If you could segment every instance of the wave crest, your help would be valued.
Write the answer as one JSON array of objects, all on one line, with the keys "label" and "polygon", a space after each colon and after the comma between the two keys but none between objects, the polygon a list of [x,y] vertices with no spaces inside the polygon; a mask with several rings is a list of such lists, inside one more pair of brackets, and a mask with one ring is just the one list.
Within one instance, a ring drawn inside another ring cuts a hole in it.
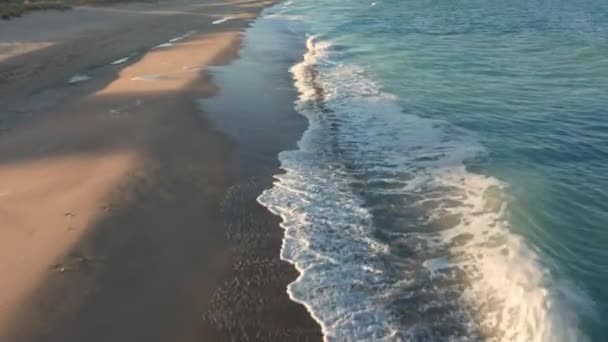
[{"label": "wave crest", "polygon": [[379,86],[367,77],[363,68],[346,63],[330,43],[310,36],[304,60],[291,69],[300,96],[295,108],[309,120],[309,127],[299,142],[299,150],[282,152],[279,156],[284,174],[277,175],[274,187],[264,192],[257,200],[283,219],[281,226],[286,230],[280,257],[295,265],[301,275],[287,288],[292,300],[303,303],[321,325],[327,341],[358,340],[424,340],[585,341],[578,328],[578,315],[590,311],[592,306],[579,289],[549,271],[539,256],[522,238],[512,233],[505,215],[504,185],[496,179],[467,171],[464,162],[485,152],[471,133],[442,122],[404,113],[394,96],[381,91]]}]

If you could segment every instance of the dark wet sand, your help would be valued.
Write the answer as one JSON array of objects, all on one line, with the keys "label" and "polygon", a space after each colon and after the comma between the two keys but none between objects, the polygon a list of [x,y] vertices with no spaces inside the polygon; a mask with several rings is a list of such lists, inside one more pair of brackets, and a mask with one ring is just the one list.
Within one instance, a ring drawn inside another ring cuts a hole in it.
[{"label": "dark wet sand", "polygon": [[[213,96],[219,90],[204,73],[178,73],[185,67],[225,64],[237,56],[241,30],[269,1],[202,1],[167,3],[162,14],[118,8],[130,17],[74,34],[54,37],[58,44],[0,61],[0,120],[0,269],[3,279],[0,285],[0,341],[315,341],[321,338],[319,328],[303,307],[290,301],[285,292],[286,285],[295,279],[297,271],[278,259],[282,233],[277,219],[254,201],[258,194],[270,185],[271,175],[277,172],[276,152],[295,142],[304,126],[301,121],[290,126],[292,140],[244,142],[218,131],[209,121],[207,108],[200,109],[195,100],[202,96]],[[199,33],[169,49],[148,50],[154,46],[194,28]],[[94,77],[90,82],[66,87],[69,76],[84,71]],[[171,75],[157,82],[133,82],[132,76],[156,74]],[[243,16],[218,27],[208,23],[228,13]],[[133,52],[133,58],[124,65],[108,67],[107,63]],[[294,97],[277,100],[277,109],[289,106]],[[220,84],[219,93],[231,84]],[[78,10],[60,15],[78,15]]]},{"label": "dark wet sand", "polygon": [[[294,149],[307,124],[305,118],[294,111],[294,101],[297,95],[291,75],[286,71],[303,57],[305,49],[305,38],[281,33],[273,20],[261,19],[249,29],[240,52],[241,57],[230,65],[211,71],[214,82],[220,87],[217,95],[203,101],[203,107],[209,111],[207,117],[213,125],[236,142],[232,162],[235,167],[237,183],[230,189],[223,206],[226,232],[236,259],[236,269],[216,294],[209,317],[211,324],[230,329],[238,335],[238,325],[234,324],[233,316],[225,315],[226,310],[238,310],[243,317],[253,317],[252,324],[278,327],[262,339],[275,341],[320,340],[319,329],[309,318],[303,319],[298,317],[300,313],[284,303],[285,284],[294,281],[297,275],[292,266],[280,260],[276,251],[281,245],[283,231],[272,228],[278,226],[278,218],[271,215],[255,201],[262,191],[272,186],[272,175],[280,173],[277,155],[281,151]],[[243,296],[232,298],[229,293],[243,293]],[[282,331],[281,326],[291,326],[290,331]],[[261,297],[251,296],[250,293],[263,293]]]}]

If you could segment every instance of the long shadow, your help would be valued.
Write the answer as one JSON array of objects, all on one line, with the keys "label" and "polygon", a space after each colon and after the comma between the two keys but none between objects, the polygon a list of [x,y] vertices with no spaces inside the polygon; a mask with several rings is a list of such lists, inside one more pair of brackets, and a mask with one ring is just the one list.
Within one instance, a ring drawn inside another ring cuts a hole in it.
[{"label": "long shadow", "polygon": [[[117,340],[142,341],[171,340],[197,322],[201,313],[195,312],[207,298],[205,294],[211,291],[220,273],[228,270],[226,243],[223,238],[219,204],[230,181],[229,159],[232,144],[218,133],[211,131],[196,114],[196,108],[183,108],[185,114],[166,116],[166,123],[152,140],[141,144],[138,148],[146,166],[134,172],[104,201],[105,216],[88,228],[83,237],[58,260],[51,263],[48,273],[35,291],[23,304],[20,311],[14,315],[15,321],[13,333],[6,338],[11,341],[104,341]],[[152,94],[156,101],[176,94]],[[145,101],[151,98],[139,95]],[[112,101],[124,101],[121,97]]]},{"label": "long shadow", "polygon": [[[57,42],[51,42],[49,46],[13,56],[0,61],[0,118],[6,126],[8,120],[12,123],[34,113],[46,111],[76,96],[82,97],[96,92],[114,80],[121,69],[128,64],[113,65],[110,63],[129,56],[128,63],[132,63],[158,45],[192,30],[203,30],[206,34],[219,33],[242,26],[247,19],[232,20],[228,25],[213,25],[212,21],[228,13],[240,12],[252,14],[259,9],[259,3],[254,0],[247,1],[228,1],[209,3],[204,7],[198,7],[203,4],[184,4],[184,11],[129,11],[125,10],[114,13],[112,8],[88,8],[83,10],[95,12],[95,16],[104,15],[117,16],[124,19],[117,20],[117,26],[93,27],[89,30],[75,31],[67,35],[72,38]],[[71,91],[57,91],[63,88],[70,88],[69,79],[76,74],[85,74],[94,77],[94,81]],[[43,97],[37,106],[29,104],[31,96]],[[9,35],[0,39],[0,43],[11,43],[14,38]],[[28,40],[39,43],[36,38]],[[56,38],[52,33],[49,37]]]},{"label": "long shadow", "polygon": [[[168,101],[171,96],[175,97],[175,102],[183,101],[184,94],[179,90],[174,93],[167,93],[163,91],[143,92],[132,91],[127,94],[90,96],[108,86],[111,82],[119,77],[120,69],[107,66],[107,73],[100,75],[100,79],[81,86],[61,85],[49,88],[47,92],[60,91],[68,88],[64,98],[70,98],[69,103],[61,105],[50,104],[53,108],[49,109],[45,107],[32,116],[18,117],[4,131],[0,131],[0,166],[8,164],[58,156],[66,156],[72,154],[94,153],[135,147],[131,138],[125,134],[136,126],[140,118],[132,113],[151,106]],[[194,84],[187,85],[183,89],[195,89],[196,93],[186,95],[197,96],[212,96],[218,91],[202,68],[179,72],[197,73],[200,79]],[[218,65],[238,56],[238,42],[215,54],[209,61],[209,65]],[[47,95],[42,92],[31,95],[29,103],[34,102]],[[216,33],[197,34],[197,39],[204,39]],[[108,132],[118,138],[108,139]],[[236,33],[236,31],[225,30],[221,33]],[[126,136],[126,140],[119,137]]]}]

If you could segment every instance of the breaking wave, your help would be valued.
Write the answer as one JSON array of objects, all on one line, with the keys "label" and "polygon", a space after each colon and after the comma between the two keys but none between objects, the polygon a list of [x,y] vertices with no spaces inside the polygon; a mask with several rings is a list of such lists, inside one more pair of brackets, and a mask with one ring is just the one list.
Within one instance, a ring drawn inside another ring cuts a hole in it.
[{"label": "breaking wave", "polygon": [[281,217],[285,234],[280,256],[299,269],[300,275],[287,289],[291,298],[305,306],[322,327],[326,341],[364,340],[407,341],[483,340],[498,341],[585,341],[578,328],[580,315],[592,311],[590,302],[574,285],[556,274],[539,253],[511,231],[506,215],[505,185],[496,179],[467,171],[466,161],[483,156],[484,150],[471,133],[442,121],[429,119],[406,113],[393,95],[383,92],[360,66],[345,63],[340,51],[328,42],[310,36],[305,59],[291,70],[300,95],[295,108],[309,120],[309,127],[299,142],[299,150],[281,152],[279,157],[284,174],[276,175],[274,186],[259,197],[259,202]]}]

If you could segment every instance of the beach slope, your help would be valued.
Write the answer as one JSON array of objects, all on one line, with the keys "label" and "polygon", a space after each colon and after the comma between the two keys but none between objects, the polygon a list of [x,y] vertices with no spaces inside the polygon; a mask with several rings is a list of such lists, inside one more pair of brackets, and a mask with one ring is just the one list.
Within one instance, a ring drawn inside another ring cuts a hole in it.
[{"label": "beach slope", "polygon": [[[276,220],[255,202],[255,197],[241,201],[229,200],[240,177],[234,154],[239,142],[215,130],[194,100],[221,92],[206,74],[207,66],[228,63],[237,57],[243,30],[271,1],[221,1],[205,0],[116,5],[110,7],[78,8],[68,12],[35,13],[0,24],[0,170],[0,341],[173,341],[272,340],[319,340],[319,330],[302,307],[288,300],[284,287],[298,275],[292,268],[278,260],[281,233]],[[235,253],[234,241],[226,231],[226,220],[239,221],[239,217],[247,217],[248,227],[265,230],[264,258],[251,263]],[[250,285],[260,264],[271,274],[262,287]],[[214,316],[232,324],[218,325]]]}]

